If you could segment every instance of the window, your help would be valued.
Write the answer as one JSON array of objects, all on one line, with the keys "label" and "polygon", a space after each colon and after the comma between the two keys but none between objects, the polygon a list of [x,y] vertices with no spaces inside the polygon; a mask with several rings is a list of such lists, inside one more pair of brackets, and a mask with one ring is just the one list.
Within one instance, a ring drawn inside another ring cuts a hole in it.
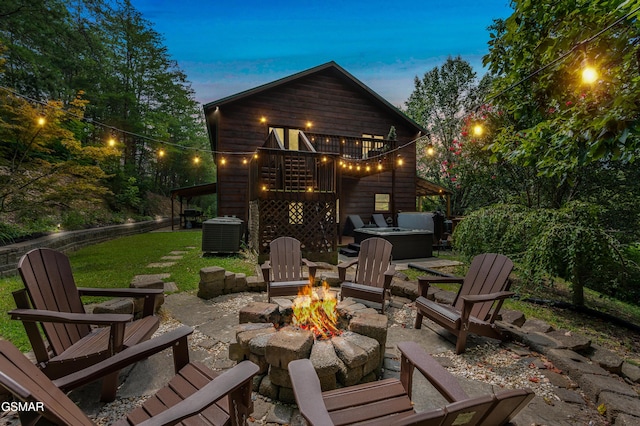
[{"label": "window", "polygon": [[289,224],[294,225],[304,225],[304,206],[302,202],[289,202],[288,208]]},{"label": "window", "polygon": [[386,212],[390,211],[390,194],[375,194],[375,205],[374,210],[377,212]]},{"label": "window", "polygon": [[283,143],[285,149],[299,151],[299,140],[300,130],[298,129],[277,127],[269,127],[269,132],[273,131],[277,133],[280,139]]},{"label": "window", "polygon": [[379,155],[381,150],[384,145],[384,140],[383,136],[379,135],[362,134],[363,141],[362,142],[362,158],[369,158],[369,151],[374,151],[371,156]]}]

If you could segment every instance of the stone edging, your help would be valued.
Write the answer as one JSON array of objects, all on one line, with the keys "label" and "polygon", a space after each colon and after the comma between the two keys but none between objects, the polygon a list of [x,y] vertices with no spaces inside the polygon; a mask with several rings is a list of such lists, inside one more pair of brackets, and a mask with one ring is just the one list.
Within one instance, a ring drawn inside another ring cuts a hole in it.
[{"label": "stone edging", "polygon": [[[501,331],[513,340],[522,343],[533,351],[540,353],[577,384],[587,397],[604,411],[608,421],[613,425],[623,425],[640,424],[640,396],[636,390],[640,382],[640,368],[626,362],[615,353],[595,345],[587,337],[564,330],[556,330],[550,325],[538,319],[526,319],[521,312],[501,310],[502,321],[495,322]],[[416,300],[418,294],[417,283],[405,279],[397,274],[392,283],[391,294],[411,300]],[[428,297],[441,303],[451,304],[455,296],[453,292],[438,290],[431,287]]]},{"label": "stone edging", "polygon": [[55,249],[64,252],[72,251],[86,246],[113,239],[125,236],[148,232],[171,225],[171,219],[167,218],[156,220],[130,223],[121,225],[115,225],[76,231],[66,231],[48,235],[43,237],[14,244],[0,247],[0,277],[14,276],[17,272],[16,268],[19,260],[25,253],[35,248],[45,247]]}]

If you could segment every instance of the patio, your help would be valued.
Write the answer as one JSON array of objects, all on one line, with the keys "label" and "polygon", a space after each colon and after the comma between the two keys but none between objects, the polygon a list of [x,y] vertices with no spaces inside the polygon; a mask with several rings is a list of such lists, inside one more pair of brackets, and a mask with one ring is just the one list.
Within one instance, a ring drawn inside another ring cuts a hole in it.
[{"label": "patio", "polygon": [[[597,413],[596,408],[568,375],[554,373],[553,379],[548,378],[552,373],[544,370],[550,361],[536,348],[535,352],[523,345],[511,343],[500,345],[495,341],[477,337],[470,338],[469,350],[461,356],[454,355],[452,342],[442,337],[447,333],[432,323],[420,330],[413,329],[415,314],[411,299],[397,295],[401,286],[411,287],[411,282],[395,278],[396,287],[387,314],[389,321],[389,330],[384,359],[384,378],[399,374],[399,354],[395,346],[402,341],[415,341],[457,376],[466,392],[472,396],[485,394],[504,387],[532,387],[538,396],[516,417],[515,425],[544,424],[605,424],[604,418]],[[231,368],[236,362],[229,360],[229,345],[235,342],[239,310],[251,302],[266,302],[266,294],[250,292],[227,294],[208,300],[200,299],[190,292],[168,294],[162,312],[163,319],[159,333],[165,332],[184,323],[197,329],[189,339],[192,359],[201,361],[217,371]],[[172,373],[170,353],[147,359],[122,373],[123,383],[118,391],[118,399],[112,404],[104,405],[98,402],[96,396],[99,388],[96,384],[88,385],[95,389],[72,392],[72,397],[87,412],[96,417],[100,424],[107,424],[129,410],[130,406],[142,402],[145,397],[164,385]],[[279,402],[254,392],[254,412],[249,424],[305,424],[295,405]],[[415,375],[414,400],[418,411],[442,406],[445,401],[424,379]],[[426,267],[437,267],[443,264],[441,259],[411,261]],[[407,263],[398,263],[397,268],[403,269]],[[325,275],[333,272],[325,269]]]},{"label": "patio", "polygon": [[[429,258],[394,262],[398,271],[393,281],[391,302],[386,312],[389,322],[389,332],[384,350],[383,378],[397,376],[400,370],[397,343],[412,340],[428,352],[457,377],[465,391],[471,396],[485,395],[502,388],[532,388],[537,396],[514,420],[515,425],[545,424],[606,425],[606,417],[599,414],[595,405],[606,402],[609,415],[623,422],[640,418],[637,393],[632,386],[621,381],[618,376],[625,376],[628,383],[640,381],[640,377],[632,377],[640,369],[609,359],[596,351],[591,361],[577,353],[590,345],[589,340],[557,330],[552,330],[549,325],[537,320],[527,321],[523,326],[517,312],[506,312],[501,326],[514,337],[514,342],[503,342],[472,336],[465,354],[455,356],[453,339],[444,330],[433,323],[425,323],[421,330],[414,329],[415,309],[413,303],[418,283],[407,279],[402,272],[410,264],[428,270],[451,266],[452,262],[445,259]],[[229,346],[236,341],[239,320],[237,312],[252,302],[266,302],[266,293],[253,291],[226,294],[206,300],[197,297],[193,291],[169,293],[160,313],[161,323],[159,334],[185,324],[196,329],[189,339],[191,359],[200,361],[215,370],[227,370],[237,363],[229,359]],[[108,405],[98,402],[99,386],[96,382],[70,394],[84,411],[95,418],[98,424],[109,424],[164,386],[173,373],[171,352],[164,352],[121,372],[121,383],[116,401]],[[254,412],[249,424],[305,424],[295,405],[278,401],[254,391]],[[413,397],[417,411],[441,407],[445,402],[438,392],[419,375],[415,375]],[[336,272],[332,265],[323,264],[319,276],[335,280]],[[0,425],[19,424],[9,413],[0,417]],[[452,296],[450,292],[442,291],[435,294],[436,299],[444,302]],[[369,309],[362,304],[353,303],[350,309]],[[170,283],[165,282],[165,291],[171,291]],[[180,263],[180,256],[174,255],[172,260]],[[608,372],[621,367],[615,375]],[[263,386],[256,381],[254,387]]]}]

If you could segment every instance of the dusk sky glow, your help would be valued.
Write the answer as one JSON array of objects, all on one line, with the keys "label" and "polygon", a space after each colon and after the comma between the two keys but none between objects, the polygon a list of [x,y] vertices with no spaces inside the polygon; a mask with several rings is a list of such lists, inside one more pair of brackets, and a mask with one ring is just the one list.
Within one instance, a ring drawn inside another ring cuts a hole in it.
[{"label": "dusk sky glow", "polygon": [[299,1],[286,0],[227,2],[212,1],[132,0],[133,4],[162,36],[171,56],[187,74],[199,102],[206,103],[252,88],[333,60],[394,105],[403,106],[414,87],[413,82],[415,76],[421,77],[433,67],[442,65],[448,56],[460,56],[470,62],[479,75],[483,75],[482,58],[488,52],[489,26],[495,18],[507,18],[512,12],[508,0],[458,1],[415,0]]}]

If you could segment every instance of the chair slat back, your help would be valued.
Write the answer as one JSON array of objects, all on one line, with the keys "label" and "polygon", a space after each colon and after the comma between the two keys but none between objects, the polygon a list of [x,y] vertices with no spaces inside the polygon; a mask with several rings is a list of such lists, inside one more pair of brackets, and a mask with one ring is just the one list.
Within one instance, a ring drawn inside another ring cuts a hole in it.
[{"label": "chair slat back", "polygon": [[[70,263],[66,255],[57,251],[45,248],[39,248],[26,253],[19,261],[18,270],[29,295],[33,308],[38,309],[74,313],[84,313],[85,311],[74,280]],[[52,350],[57,355],[61,353],[90,332],[90,326],[86,325],[43,323],[42,325]]]},{"label": "chair slat back", "polygon": [[302,260],[302,256],[300,246],[300,241],[291,237],[280,237],[270,242],[270,263],[273,276],[272,277],[273,282],[299,281],[303,279],[301,266]]},{"label": "chair slat back", "polygon": [[360,243],[360,250],[359,254],[355,280],[356,283],[369,285],[381,288],[384,287],[384,274],[390,266],[391,258],[392,244],[388,241],[377,237],[373,237],[365,240]]},{"label": "chair slat back", "polygon": [[60,389],[56,387],[46,375],[25,357],[14,345],[7,341],[0,341],[0,386],[13,394],[18,399],[24,402],[41,402],[45,406],[43,416],[55,424],[80,425],[93,425],[91,421]]},{"label": "chair slat back", "polygon": [[[460,296],[487,294],[501,291],[508,290],[510,283],[509,276],[513,268],[513,262],[507,257],[501,254],[489,253],[478,255],[473,259],[468,272],[453,304],[458,310],[462,310],[463,304]],[[487,302],[485,303],[476,303],[472,309],[471,315],[484,321],[491,309],[493,302]]]},{"label": "chair slat back", "polygon": [[513,390],[502,391],[494,396],[495,402],[492,408],[482,420],[480,424],[482,426],[490,426],[506,424],[512,420],[531,400],[536,395],[529,389],[517,389]]}]

